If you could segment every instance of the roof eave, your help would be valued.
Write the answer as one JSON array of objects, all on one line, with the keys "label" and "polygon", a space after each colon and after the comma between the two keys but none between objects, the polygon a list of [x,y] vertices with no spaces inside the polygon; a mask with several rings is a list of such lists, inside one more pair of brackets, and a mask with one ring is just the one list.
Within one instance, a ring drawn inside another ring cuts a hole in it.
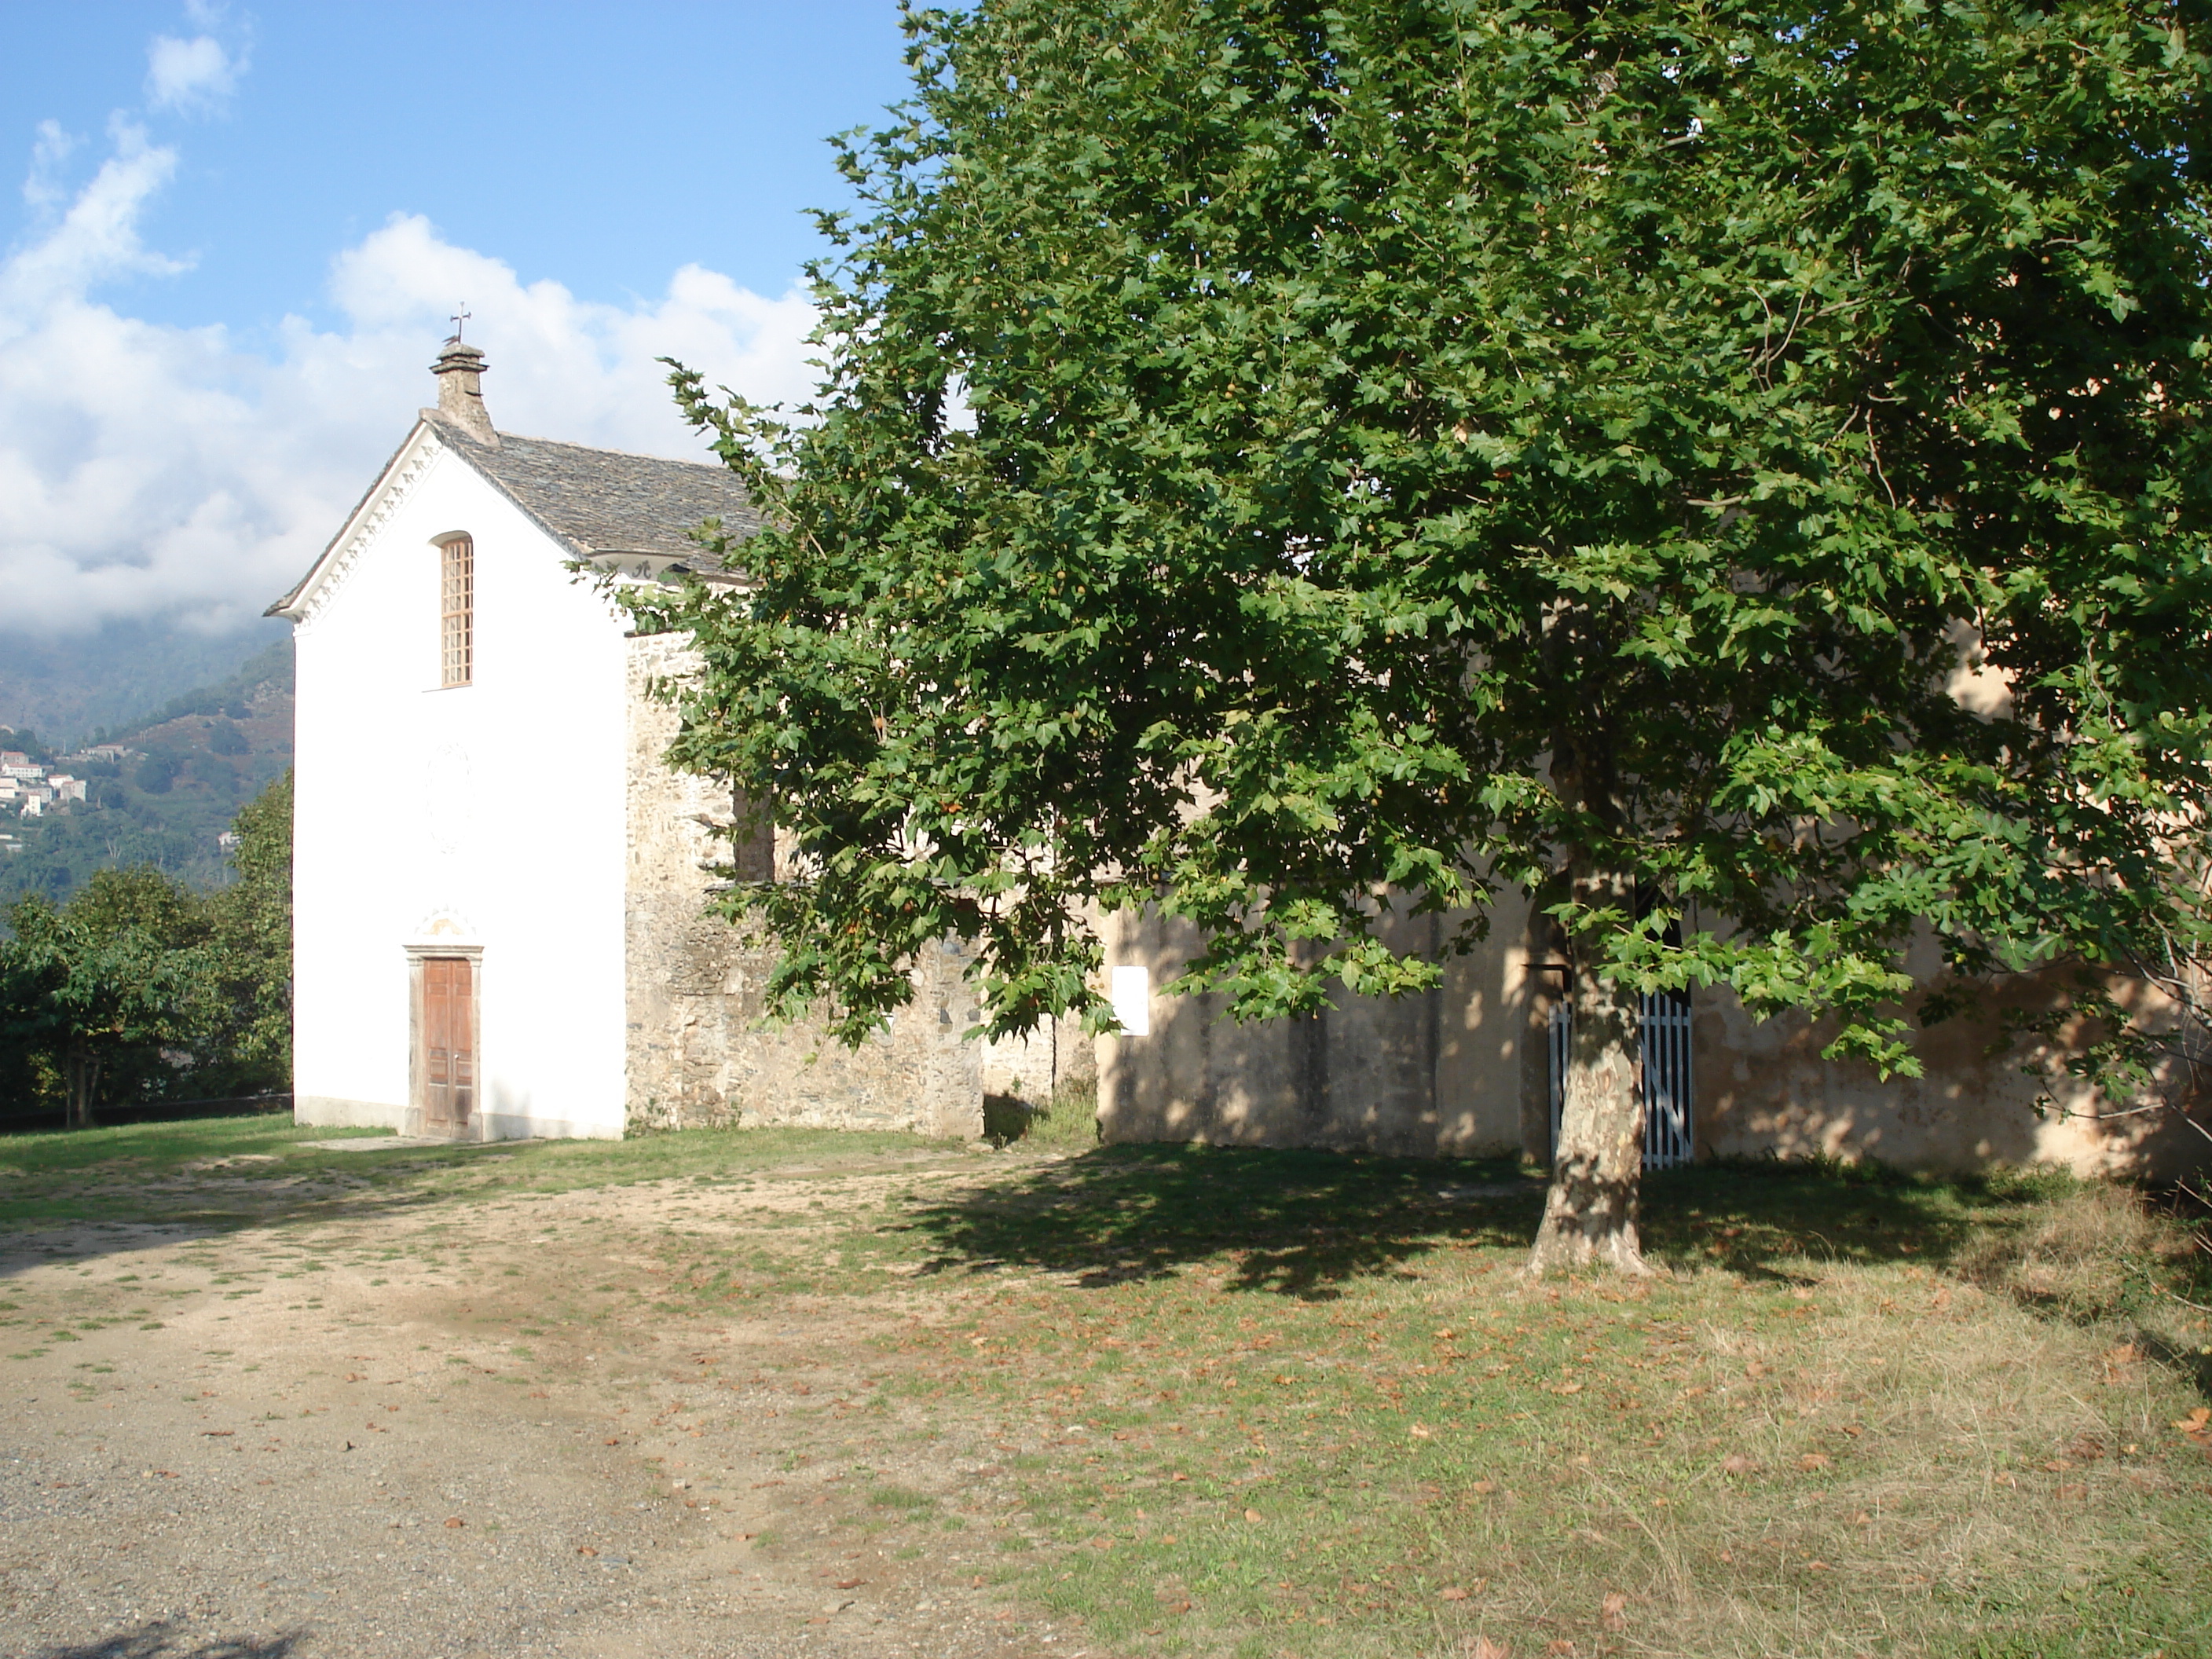
[{"label": "roof eave", "polygon": [[416,447],[418,441],[428,434],[434,442],[441,441],[428,419],[420,417],[354,508],[298,583],[262,613],[266,617],[299,621],[303,606],[327,571],[337,553],[357,531]]}]

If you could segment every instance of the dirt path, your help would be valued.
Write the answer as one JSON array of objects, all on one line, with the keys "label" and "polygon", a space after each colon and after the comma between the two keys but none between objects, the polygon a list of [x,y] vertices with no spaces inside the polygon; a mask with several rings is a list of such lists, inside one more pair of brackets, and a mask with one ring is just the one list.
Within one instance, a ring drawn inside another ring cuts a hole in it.
[{"label": "dirt path", "polygon": [[[670,1238],[690,1251],[805,1249],[802,1216],[834,1179],[839,1204],[974,1168],[957,1154],[778,1176],[745,1191],[666,1182],[447,1203],[331,1176],[248,1226],[78,1224],[0,1239],[0,1290],[9,1312],[0,1438],[0,1654],[16,1656],[586,1656],[1101,1653],[1095,1644],[1011,1603],[989,1582],[994,1539],[1024,1524],[988,1443],[962,1443],[871,1395],[885,1360],[857,1337],[850,1303],[774,1299],[751,1321],[667,1307]],[[220,1207],[228,1171],[198,1170],[179,1197]],[[557,1332],[533,1322],[556,1307],[568,1316]]]}]

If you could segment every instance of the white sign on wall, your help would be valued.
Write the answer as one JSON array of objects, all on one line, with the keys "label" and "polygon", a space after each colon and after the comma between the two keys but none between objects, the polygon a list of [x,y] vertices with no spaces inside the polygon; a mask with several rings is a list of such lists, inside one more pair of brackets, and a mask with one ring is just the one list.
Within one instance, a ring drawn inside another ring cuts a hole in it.
[{"label": "white sign on wall", "polygon": [[1124,1036],[1151,1036],[1149,968],[1139,966],[1116,966],[1111,969],[1109,1000]]}]

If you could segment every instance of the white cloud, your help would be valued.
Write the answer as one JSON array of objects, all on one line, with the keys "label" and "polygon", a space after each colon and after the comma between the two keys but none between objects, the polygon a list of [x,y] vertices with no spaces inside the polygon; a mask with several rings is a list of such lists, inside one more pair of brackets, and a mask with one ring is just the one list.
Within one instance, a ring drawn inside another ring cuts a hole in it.
[{"label": "white cloud", "polygon": [[58,178],[61,165],[81,141],[64,130],[57,120],[48,119],[40,122],[32,153],[31,166],[21,191],[25,200],[34,210],[50,210],[65,199],[66,193]]},{"label": "white cloud", "polygon": [[139,213],[173,172],[175,156],[124,126],[108,161],[40,238],[0,262],[0,629],[71,630],[118,618],[162,617],[207,629],[228,629],[256,615],[306,568],[434,391],[428,367],[459,300],[474,313],[468,336],[488,353],[487,405],[501,428],[649,453],[706,458],[671,403],[658,356],[675,356],[757,401],[796,400],[811,388],[804,342],[814,313],[798,293],[769,300],[696,264],[675,272],[663,296],[624,306],[585,301],[550,279],[525,283],[503,261],[445,241],[425,219],[400,215],[333,260],[330,294],[343,323],[329,330],[288,318],[270,350],[246,350],[221,325],[181,328],[128,317],[93,297],[99,285],[118,276],[177,268],[140,242]]},{"label": "white cloud", "polygon": [[151,110],[204,114],[217,110],[234,92],[247,65],[243,57],[233,58],[212,35],[198,35],[188,40],[159,34],[149,43],[146,94]]},{"label": "white cloud", "polygon": [[[169,275],[184,269],[185,264],[146,249],[138,235],[138,218],[146,203],[173,174],[177,157],[173,149],[149,145],[143,128],[118,120],[111,131],[114,151],[45,235],[0,264],[0,343],[5,343],[56,301],[101,280],[134,274]],[[34,157],[33,179],[62,152],[58,129],[52,136],[43,128]]]}]

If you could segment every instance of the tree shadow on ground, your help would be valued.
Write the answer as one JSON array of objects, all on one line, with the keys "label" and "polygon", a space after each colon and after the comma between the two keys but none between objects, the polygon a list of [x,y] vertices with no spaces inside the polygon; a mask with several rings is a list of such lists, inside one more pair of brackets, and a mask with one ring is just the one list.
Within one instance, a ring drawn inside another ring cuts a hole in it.
[{"label": "tree shadow on ground", "polygon": [[248,1637],[204,1638],[191,1637],[162,1621],[157,1621],[85,1644],[51,1646],[35,1650],[30,1659],[283,1659],[297,1651],[307,1632],[296,1630],[266,1638]]},{"label": "tree shadow on ground", "polygon": [[[906,1224],[935,1247],[926,1272],[985,1272],[1013,1266],[1066,1274],[1091,1287],[1161,1276],[1226,1257],[1235,1287],[1308,1298],[1333,1297],[1347,1279],[1399,1271],[1438,1249],[1468,1246],[1520,1249],[1534,1239],[1545,1184],[1511,1160],[1411,1160],[1302,1150],[1182,1146],[1109,1147],[1040,1168],[1022,1178],[919,1203]],[[1644,1235],[1652,1258],[1676,1269],[1717,1265],[1754,1276],[1799,1279],[1794,1264],[1807,1255],[1846,1261],[1948,1264],[1978,1232],[2026,1212],[2036,1196],[2032,1183],[1926,1179],[1835,1164],[1714,1165],[1656,1174],[1645,1182]]]},{"label": "tree shadow on ground", "polygon": [[[88,1188],[0,1206],[0,1281],[34,1267],[85,1262],[167,1245],[213,1242],[250,1229],[310,1221],[333,1224],[374,1222],[412,1212],[428,1214],[454,1201],[453,1194],[390,1182],[334,1192],[303,1181],[296,1188],[271,1181],[264,1190],[222,1194],[232,1207],[150,1187]],[[417,1171],[387,1168],[386,1174],[403,1176]]]},{"label": "tree shadow on ground", "polygon": [[1104,1149],[1040,1167],[1020,1179],[918,1204],[908,1224],[936,1248],[926,1271],[983,1271],[1013,1264],[1077,1275],[1080,1284],[1099,1285],[1162,1276],[1200,1261],[1231,1256],[1238,1287],[1308,1297],[1333,1297],[1340,1280],[1395,1268],[1452,1242],[1505,1246],[1533,1229],[1543,1188],[1507,1161],[1424,1161],[1376,1158],[1322,1152],[1177,1146]]},{"label": "tree shadow on ground", "polygon": [[2023,1224],[2051,1193],[2050,1176],[2008,1173],[1919,1176],[1875,1164],[1765,1159],[1708,1163],[1649,1175],[1644,1183],[1642,1231],[1646,1254],[1656,1263],[1677,1270],[1721,1266],[1750,1276],[1796,1280],[1804,1277],[1795,1263],[1806,1260],[1860,1265],[1917,1263],[1934,1269],[1949,1266],[1976,1240]]}]

